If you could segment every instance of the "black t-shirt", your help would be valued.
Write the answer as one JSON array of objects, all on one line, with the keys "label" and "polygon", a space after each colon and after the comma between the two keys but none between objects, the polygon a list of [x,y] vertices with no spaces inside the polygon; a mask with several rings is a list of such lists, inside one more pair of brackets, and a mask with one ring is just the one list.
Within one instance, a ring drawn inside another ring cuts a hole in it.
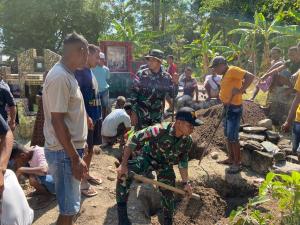
[{"label": "black t-shirt", "polygon": [[15,106],[15,102],[12,93],[8,89],[2,86],[0,86],[0,113],[5,121],[6,119],[7,121],[7,113],[5,109],[6,106],[13,107],[11,106]]},{"label": "black t-shirt", "polygon": [[6,135],[6,133],[7,133],[9,129],[8,125],[1,115],[0,116],[0,135]]}]

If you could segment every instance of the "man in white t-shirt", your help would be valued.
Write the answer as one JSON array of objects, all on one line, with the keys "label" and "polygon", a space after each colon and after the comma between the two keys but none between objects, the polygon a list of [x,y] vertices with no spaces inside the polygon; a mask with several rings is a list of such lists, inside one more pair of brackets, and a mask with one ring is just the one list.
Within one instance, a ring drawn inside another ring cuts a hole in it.
[{"label": "man in white t-shirt", "polygon": [[121,137],[121,142],[122,142],[124,134],[131,129],[131,125],[132,107],[130,103],[126,103],[124,107],[124,109],[117,109],[110,113],[104,120],[102,124],[101,134],[102,136],[102,146],[103,148],[114,144],[114,143],[118,137]]},{"label": "man in white t-shirt", "polygon": [[28,225],[32,224],[34,216],[33,210],[29,206],[27,200],[23,191],[18,182],[16,176],[13,171],[7,169],[7,165],[9,160],[12,149],[13,141],[13,135],[7,124],[1,115],[0,116],[0,173],[0,225]]},{"label": "man in white t-shirt", "polygon": [[214,71],[212,75],[207,75],[205,78],[204,86],[205,88],[209,99],[214,98],[218,98],[220,89],[220,84],[222,77],[223,76],[217,75]]}]

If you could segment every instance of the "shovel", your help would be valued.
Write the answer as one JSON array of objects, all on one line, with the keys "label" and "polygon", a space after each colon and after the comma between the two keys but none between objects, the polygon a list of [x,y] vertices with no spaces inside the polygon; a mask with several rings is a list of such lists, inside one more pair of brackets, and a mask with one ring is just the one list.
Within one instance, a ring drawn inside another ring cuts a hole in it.
[{"label": "shovel", "polygon": [[[130,171],[129,174],[129,176],[136,180],[141,182],[144,183],[148,184],[152,184],[165,189],[173,192],[178,194],[186,196],[186,192],[185,191],[174,187],[158,181],[144,177],[145,176],[139,175],[137,174],[132,171]],[[200,196],[198,194],[192,193],[191,198],[198,200],[200,200]]]}]

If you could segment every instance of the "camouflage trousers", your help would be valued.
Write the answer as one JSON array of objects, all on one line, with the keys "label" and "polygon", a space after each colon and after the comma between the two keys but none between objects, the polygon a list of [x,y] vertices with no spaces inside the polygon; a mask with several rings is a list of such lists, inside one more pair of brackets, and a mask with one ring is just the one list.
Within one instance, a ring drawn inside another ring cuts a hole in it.
[{"label": "camouflage trousers", "polygon": [[[147,174],[150,172],[155,171],[157,175],[157,180],[166,184],[173,186],[175,186],[175,174],[172,166],[164,165],[164,168],[156,168],[155,170],[151,164],[151,159],[144,156],[138,156],[137,158],[128,161],[128,172],[132,171],[140,175]],[[127,176],[126,180],[118,180],[116,187],[116,199],[117,203],[126,203],[129,195],[130,187],[133,181],[133,178]],[[174,193],[170,191],[164,189],[160,189],[161,194],[162,192],[161,202],[163,209],[163,213],[164,217],[173,217],[174,209]]]},{"label": "camouflage trousers", "polygon": [[161,122],[163,117],[163,111],[158,109],[159,110],[152,111],[148,111],[150,110],[146,107],[137,104],[133,106],[133,110],[136,114],[138,118],[138,124],[136,127],[138,130]]}]

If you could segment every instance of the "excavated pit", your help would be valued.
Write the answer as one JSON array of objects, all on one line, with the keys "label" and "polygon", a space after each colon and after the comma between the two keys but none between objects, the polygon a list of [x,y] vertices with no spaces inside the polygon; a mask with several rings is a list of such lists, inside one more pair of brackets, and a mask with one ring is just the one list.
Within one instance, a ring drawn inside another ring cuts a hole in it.
[{"label": "excavated pit", "polygon": [[239,206],[247,203],[249,198],[253,197],[257,191],[256,187],[242,180],[239,185],[234,185],[229,183],[225,180],[220,177],[213,177],[212,179],[201,182],[194,181],[194,192],[200,195],[201,200],[200,201],[192,199],[188,201],[184,200],[178,203],[175,215],[175,219],[174,224],[179,225],[185,224],[206,225],[213,225],[222,219],[229,217],[230,212],[235,209]]},{"label": "excavated pit", "polygon": [[[229,217],[230,212],[239,206],[247,203],[249,198],[253,197],[257,191],[257,187],[241,177],[240,175],[225,175],[225,178],[221,176],[212,176],[208,179],[196,180],[194,182],[194,192],[200,195],[201,200],[199,201],[193,199],[180,201],[177,205],[176,211],[174,219],[174,224],[179,225],[206,225],[223,224],[217,222],[223,219]],[[196,127],[192,136],[194,141],[193,148],[190,154],[190,159],[198,159],[202,153],[208,141],[212,136],[221,117],[223,106],[221,105],[217,105],[207,109],[197,111],[198,117],[204,122],[204,126]],[[241,124],[248,124],[254,126],[261,120],[266,118],[263,110],[255,103],[245,101],[243,105],[243,115]],[[223,123],[221,122],[211,143],[210,147],[221,149],[225,150],[225,139],[223,131]],[[230,180],[236,180],[233,182],[227,182]]]},{"label": "excavated pit", "polygon": [[[188,158],[192,159],[199,159],[207,143],[212,136],[216,128],[218,123],[221,119],[222,109],[223,111],[223,105],[217,105],[206,109],[197,111],[198,118],[204,122],[204,125],[196,127],[192,135],[193,139],[193,146]],[[257,124],[261,120],[266,119],[263,109],[261,109],[259,105],[255,103],[246,100],[243,104],[243,114],[241,124],[248,124],[253,126]],[[225,150],[226,146],[225,145],[225,140],[223,128],[223,122],[221,122],[209,147],[215,147],[220,149]]]}]

